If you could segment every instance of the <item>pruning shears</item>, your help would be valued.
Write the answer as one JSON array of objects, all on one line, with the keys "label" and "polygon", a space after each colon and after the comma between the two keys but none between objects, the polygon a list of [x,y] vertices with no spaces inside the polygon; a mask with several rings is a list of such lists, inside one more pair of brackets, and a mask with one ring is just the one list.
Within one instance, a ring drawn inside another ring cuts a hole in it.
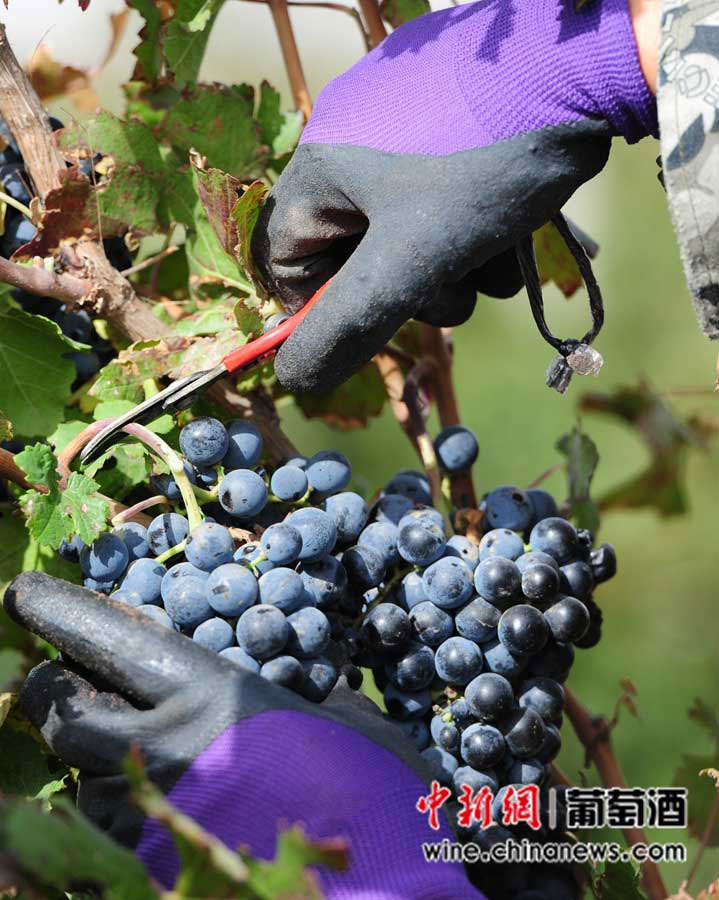
[{"label": "pruning shears", "polygon": [[122,428],[130,423],[147,424],[165,414],[183,410],[192,405],[199,395],[223,377],[245,371],[272,357],[304,318],[312,307],[319,299],[327,285],[325,284],[317,290],[310,300],[296,313],[256,339],[234,350],[212,369],[201,371],[185,378],[174,381],[166,388],[114,420],[94,437],[81,451],[80,458],[82,462],[88,462],[123,436]]}]

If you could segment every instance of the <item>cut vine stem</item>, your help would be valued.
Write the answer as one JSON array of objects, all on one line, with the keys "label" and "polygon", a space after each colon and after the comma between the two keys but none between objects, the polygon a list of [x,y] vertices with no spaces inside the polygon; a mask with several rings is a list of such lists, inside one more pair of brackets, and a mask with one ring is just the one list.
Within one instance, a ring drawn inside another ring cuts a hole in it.
[{"label": "cut vine stem", "polygon": [[[611,745],[609,728],[603,716],[592,716],[570,689],[565,689],[565,709],[574,729],[586,752],[587,760],[593,761],[605,786],[626,788],[627,784]],[[664,900],[668,895],[658,868],[654,862],[648,861],[641,864],[641,880],[650,900]],[[626,828],[622,830],[629,845],[648,844],[647,836],[642,828]]]}]

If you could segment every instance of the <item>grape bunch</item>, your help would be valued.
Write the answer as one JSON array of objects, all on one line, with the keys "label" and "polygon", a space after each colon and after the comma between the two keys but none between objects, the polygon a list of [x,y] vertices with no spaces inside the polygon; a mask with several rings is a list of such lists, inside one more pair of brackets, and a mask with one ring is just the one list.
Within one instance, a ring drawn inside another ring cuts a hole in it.
[{"label": "grape bunch", "polygon": [[[203,417],[191,420],[178,434],[185,473],[203,507],[204,520],[193,528],[181,510],[182,491],[171,474],[155,474],[151,487],[176,507],[155,517],[147,527],[128,521],[85,546],[76,538],[60,547],[61,556],[79,562],[86,586],[139,609],[232,662],[318,703],[325,699],[342,675],[354,690],[362,684],[362,670],[371,670],[388,714],[426,760],[435,779],[459,795],[463,785],[490,788],[500,805],[509,785],[548,785],[549,765],[560,751],[565,682],[577,648],[592,648],[600,639],[602,615],[593,597],[596,586],[616,574],[616,557],[610,544],[594,545],[593,536],[562,517],[552,496],[543,490],[501,486],[484,495],[480,505],[481,540],[451,533],[442,513],[433,506],[429,479],[421,472],[403,469],[390,480],[371,505],[350,489],[351,467],[344,454],[331,450],[289,459],[272,471],[262,467],[262,438],[252,423]],[[441,433],[434,445],[446,473],[466,472],[478,455],[477,439],[467,428],[456,426]],[[511,831],[498,824],[467,836],[484,842],[508,839]]]},{"label": "grape bunch", "polygon": [[[35,296],[20,290],[13,290],[12,295],[25,311],[43,316],[56,322],[64,334],[77,342],[90,345],[88,350],[70,351],[67,355],[75,365],[77,377],[74,387],[78,387],[96,374],[115,354],[111,343],[98,334],[88,313],[81,309],[71,309],[54,299]],[[0,119],[0,144],[5,146],[0,153],[0,190],[26,207],[31,201],[30,183],[19,148],[4,122]],[[4,231],[0,239],[0,256],[8,258],[35,237],[38,229],[22,212],[7,204],[4,221]],[[123,238],[116,237],[103,240],[105,251],[109,261],[118,270],[126,269],[132,265],[131,257]],[[63,123],[51,115],[50,123],[54,131],[63,128]],[[85,174],[90,175],[91,164],[83,160],[82,166]]]}]

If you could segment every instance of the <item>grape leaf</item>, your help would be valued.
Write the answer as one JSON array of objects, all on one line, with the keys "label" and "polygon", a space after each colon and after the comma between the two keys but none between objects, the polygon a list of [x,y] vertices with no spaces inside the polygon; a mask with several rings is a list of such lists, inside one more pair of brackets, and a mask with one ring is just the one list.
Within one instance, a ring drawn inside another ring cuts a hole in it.
[{"label": "grape leaf", "polygon": [[596,446],[590,437],[581,430],[579,426],[575,426],[571,432],[561,437],[555,447],[567,457],[567,469],[569,488],[569,503],[577,525],[596,533],[599,523],[599,516],[597,507],[590,497],[590,485],[599,460],[599,454]]},{"label": "grape leaf", "polygon": [[235,304],[232,298],[223,297],[218,302],[179,321],[174,328],[176,334],[186,336],[212,335],[222,331],[234,325],[233,309]]},{"label": "grape leaf", "polygon": [[234,252],[240,260],[243,267],[252,277],[257,284],[257,274],[251,257],[251,239],[261,211],[268,189],[262,181],[254,181],[235,204],[232,210],[232,216],[237,228],[237,241]]},{"label": "grape leaf", "polygon": [[580,405],[582,410],[607,414],[635,429],[646,445],[650,456],[649,462],[643,471],[612,489],[598,500],[599,509],[653,507],[662,515],[667,516],[680,514],[686,511],[685,469],[687,452],[690,447],[706,448],[708,436],[717,429],[714,423],[691,419],[681,420],[646,383],[642,382],[635,386],[620,386],[610,393],[588,393],[583,396]]},{"label": "grape leaf", "polygon": [[133,51],[137,61],[133,78],[140,79],[154,80],[159,76],[162,59],[159,35],[162,20],[160,10],[153,0],[126,0],[128,6],[138,11],[145,21],[144,25],[139,34],[140,41]]},{"label": "grape leaf", "polygon": [[198,195],[208,219],[224,251],[231,256],[238,241],[237,224],[231,213],[238,199],[241,182],[237,179],[216,168],[206,169],[202,159],[198,154],[192,153],[190,158],[196,180]]},{"label": "grape leaf", "polygon": [[40,805],[20,802],[11,803],[3,812],[4,851],[17,860],[24,870],[31,873],[43,883],[57,888],[68,889],[74,884],[85,882],[105,886],[102,896],[107,900],[155,900],[159,897],[143,864],[132,852],[124,848],[103,833],[79,812],[64,798],[57,798],[52,813],[44,814]]},{"label": "grape leaf", "polygon": [[646,895],[641,887],[639,871],[629,862],[606,862],[600,875],[593,880],[592,887],[594,895],[599,900],[647,900]]},{"label": "grape leaf", "polygon": [[239,330],[229,329],[213,337],[202,337],[195,339],[170,372],[171,377],[175,379],[186,377],[200,371],[211,368],[220,363],[225,356],[238,346],[246,342],[245,337]]},{"label": "grape leaf", "polygon": [[211,20],[217,13],[225,0],[204,0],[198,10],[187,24],[187,29],[191,32],[201,31],[205,29]]},{"label": "grape leaf", "polygon": [[169,337],[164,339],[137,342],[121,352],[118,357],[102,369],[90,392],[92,396],[104,401],[126,400],[134,405],[145,399],[143,384],[146,380],[159,378],[167,374],[180,360],[183,354],[192,343],[191,337]]},{"label": "grape leaf", "polygon": [[382,0],[380,7],[380,11],[383,18],[395,28],[406,22],[432,11],[428,0]]},{"label": "grape leaf", "polygon": [[183,87],[196,81],[210,34],[211,28],[222,4],[222,0],[179,0],[176,7],[175,16],[167,22],[164,36],[163,45],[165,61],[168,72],[172,74],[177,85]]},{"label": "grape leaf", "polygon": [[52,432],[63,417],[63,407],[69,396],[76,373],[74,363],[64,355],[70,351],[84,349],[86,346],[64,337],[57,324],[39,315],[33,315],[10,305],[0,303],[0,407],[12,422],[16,433],[25,436],[44,436]]},{"label": "grape leaf", "polygon": [[274,156],[282,156],[294,150],[301,133],[304,122],[301,111],[282,113],[280,109],[281,99],[279,92],[275,89],[266,80],[261,83],[258,108],[256,118],[260,128],[260,138],[263,144],[269,145],[272,149]]},{"label": "grape leaf", "polygon": [[[716,797],[717,787],[711,777],[698,774],[709,767],[719,768],[719,755],[715,752],[714,755],[683,754],[673,780],[674,786],[685,787],[689,790],[688,815],[688,831],[695,839],[701,839],[710,816]],[[719,819],[708,836],[707,847],[719,847]]]},{"label": "grape leaf", "polygon": [[72,440],[86,428],[88,423],[83,421],[73,420],[60,423],[53,433],[48,436],[48,440],[56,454],[61,453],[67,445]]},{"label": "grape leaf", "polygon": [[260,129],[253,117],[254,107],[254,91],[249,85],[234,85],[230,87],[215,85],[199,85],[183,94],[181,99],[171,107],[158,131],[161,138],[168,141],[187,156],[192,148],[206,158],[208,167],[218,169],[244,179],[257,170],[260,157]]},{"label": "grape leaf", "polygon": [[57,471],[57,461],[51,449],[45,444],[38,443],[31,446],[28,446],[15,456],[15,462],[24,472],[29,482],[36,485],[41,485],[47,488],[50,492],[57,491],[60,477]]},{"label": "grape leaf", "polygon": [[3,751],[0,755],[0,792],[31,798],[37,795],[52,778],[48,765],[48,757],[44,754],[36,741],[28,734],[14,730],[7,723],[2,727],[1,740]]},{"label": "grape leaf", "polygon": [[308,839],[300,827],[296,826],[278,833],[275,858],[269,861],[244,858],[250,871],[249,886],[262,886],[262,892],[268,896],[280,898],[291,895],[299,888],[303,891],[301,898],[318,898],[322,897],[316,877],[307,870],[308,866],[319,865],[338,871],[345,871],[348,866],[347,846],[344,840],[333,838],[314,841]]},{"label": "grape leaf", "polygon": [[368,363],[354,376],[332,391],[322,394],[303,394],[295,397],[295,401],[308,418],[320,418],[329,424],[342,429],[352,429],[366,426],[369,418],[379,415],[383,408],[387,398],[383,381],[374,363]]},{"label": "grape leaf", "polygon": [[576,261],[557,229],[552,223],[549,222],[533,233],[533,239],[541,285],[552,280],[567,298],[571,297],[584,283]]}]

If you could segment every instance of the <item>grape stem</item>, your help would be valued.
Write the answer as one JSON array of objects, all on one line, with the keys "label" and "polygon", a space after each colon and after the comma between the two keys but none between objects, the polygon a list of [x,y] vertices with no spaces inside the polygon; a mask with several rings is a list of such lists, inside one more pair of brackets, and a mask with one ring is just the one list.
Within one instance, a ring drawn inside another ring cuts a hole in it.
[{"label": "grape stem", "polygon": [[[587,761],[593,761],[605,786],[626,788],[627,784],[611,745],[609,728],[606,719],[602,716],[593,716],[570,690],[565,688],[565,710],[578,737],[585,749]],[[646,861],[641,866],[643,886],[651,900],[664,900],[668,895],[657,865],[651,861]],[[642,828],[624,828],[623,832],[628,844],[632,846],[641,843],[647,845],[648,839]]]},{"label": "grape stem", "polygon": [[213,490],[206,490],[196,485],[192,485],[192,489],[195,497],[200,503],[208,503],[217,501],[218,489],[216,486]]},{"label": "grape stem", "polygon": [[163,495],[157,495],[140,501],[132,506],[125,509],[116,515],[111,520],[111,524],[115,527],[128,521],[136,518],[138,514],[149,508],[158,505],[170,505],[168,498]]},{"label": "grape stem", "polygon": [[4,192],[0,190],[0,202],[4,202],[5,204],[14,208],[23,214],[28,219],[32,222],[32,212],[26,205],[15,199]]},{"label": "grape stem", "polygon": [[177,555],[185,551],[187,542],[185,540],[180,543],[170,548],[163,553],[157,556],[155,561],[158,563],[163,564],[168,560]]}]

